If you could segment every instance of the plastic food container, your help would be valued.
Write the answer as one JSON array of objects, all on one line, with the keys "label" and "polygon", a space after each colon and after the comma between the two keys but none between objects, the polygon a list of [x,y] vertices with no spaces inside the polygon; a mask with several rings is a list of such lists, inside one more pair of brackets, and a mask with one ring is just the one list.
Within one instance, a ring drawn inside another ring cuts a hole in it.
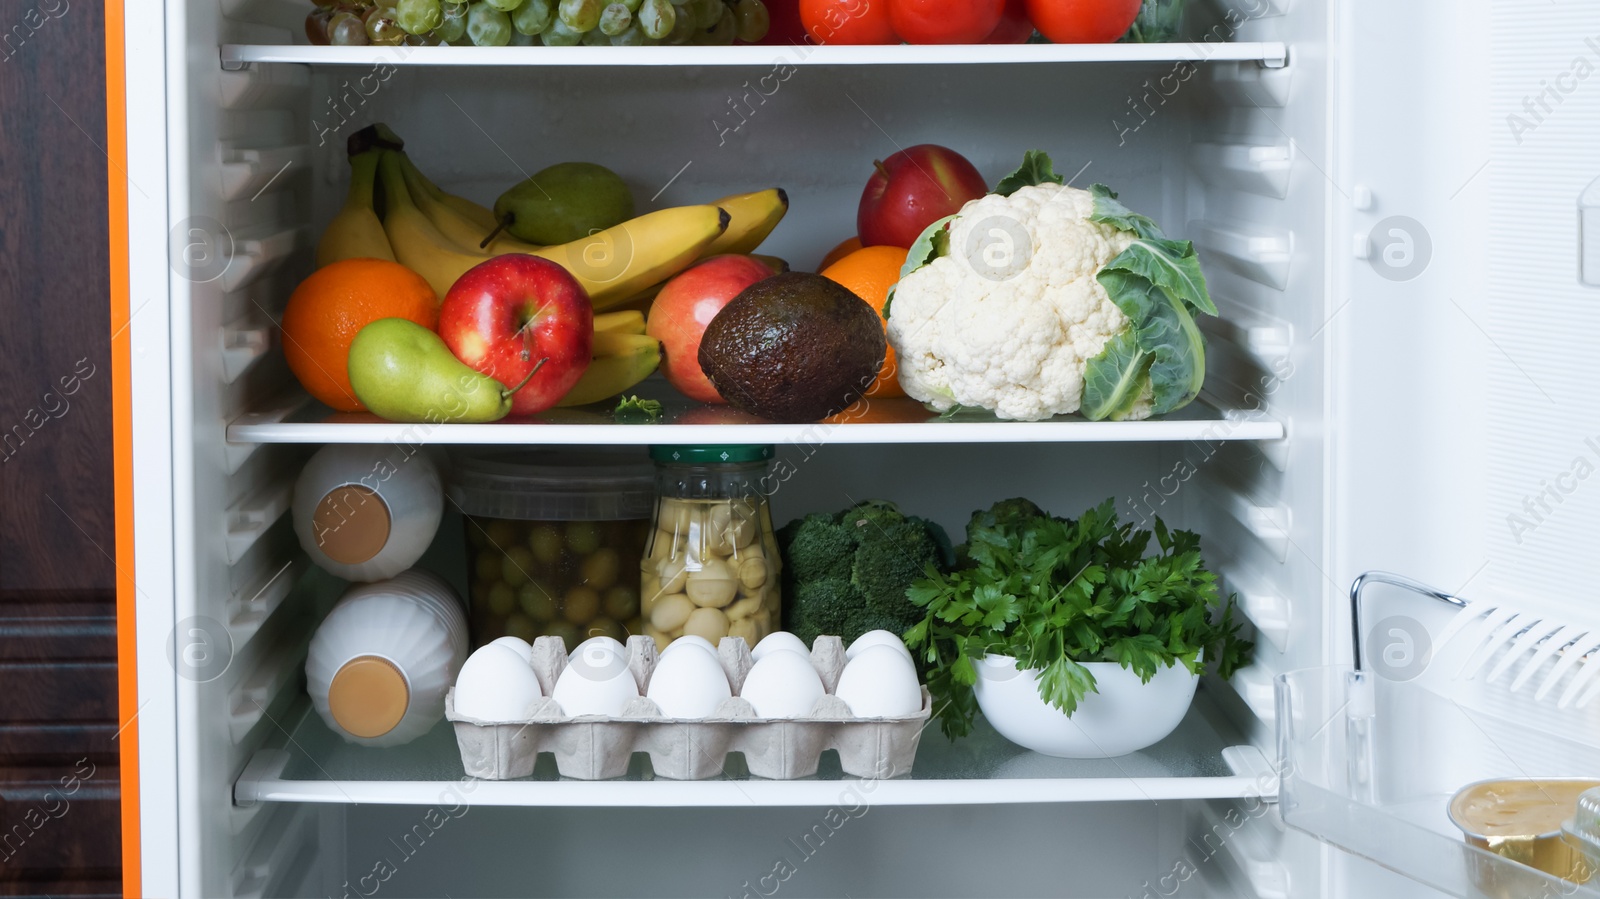
[{"label": "plastic food container", "polygon": [[330,728],[350,742],[379,747],[403,744],[429,731],[445,713],[445,697],[467,656],[467,621],[456,593],[440,577],[414,568],[386,581],[352,587],[338,601],[315,632],[309,647],[306,664],[307,690],[318,714]]},{"label": "plastic food container", "polygon": [[1600,781],[1589,779],[1551,779],[1509,778],[1476,782],[1457,791],[1449,805],[1449,815],[1469,844],[1575,883],[1584,883],[1592,872],[1581,851],[1563,837],[1562,824],[1573,819],[1581,793],[1600,787]]},{"label": "plastic food container", "polygon": [[641,453],[617,451],[546,451],[504,450],[454,455],[448,495],[464,515],[471,589],[469,606],[474,648],[509,634],[530,642],[544,635],[560,637],[569,651],[587,637],[604,635],[623,640],[631,633],[643,633],[638,586],[632,575],[644,553],[652,524],[654,472]]},{"label": "plastic food container", "polygon": [[368,582],[393,577],[414,565],[432,543],[442,517],[443,489],[439,471],[426,451],[406,450],[394,445],[329,445],[318,451],[305,465],[295,485],[292,507],[293,525],[300,544],[319,566],[342,579]]},{"label": "plastic food container", "polygon": [[760,486],[773,453],[771,446],[722,445],[714,446],[654,446],[649,452],[657,467],[654,525],[641,566],[644,630],[663,650],[672,639],[690,633],[716,644],[725,636],[741,637],[752,646],[777,627],[780,618],[779,559],[767,496]]}]

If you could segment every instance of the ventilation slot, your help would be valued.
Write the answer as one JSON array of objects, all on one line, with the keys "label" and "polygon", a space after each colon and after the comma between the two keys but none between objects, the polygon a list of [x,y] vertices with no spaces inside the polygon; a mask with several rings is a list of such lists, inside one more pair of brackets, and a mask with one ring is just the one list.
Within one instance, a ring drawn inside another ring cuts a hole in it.
[{"label": "ventilation slot", "polygon": [[231,692],[228,720],[229,737],[236,746],[267,716],[281,695],[293,686],[297,686],[303,671],[306,646],[310,638],[310,629],[306,628],[306,633],[286,636],[275,645],[264,649],[259,655],[257,667]]},{"label": "ventilation slot", "polygon": [[1233,223],[1200,220],[1189,222],[1188,232],[1197,246],[1225,268],[1252,281],[1281,290],[1287,285],[1292,247],[1292,235],[1288,232],[1268,232]]},{"label": "ventilation slot", "polygon": [[222,373],[225,384],[233,384],[258,361],[269,353],[273,346],[273,335],[277,329],[275,325],[260,323],[255,316],[224,327],[222,334]]},{"label": "ventilation slot", "polygon": [[1236,189],[1254,194],[1281,199],[1287,194],[1293,152],[1290,146],[1203,142],[1192,145],[1191,164],[1198,175],[1209,184]]},{"label": "ventilation slot", "polygon": [[281,566],[247,596],[236,595],[231,599],[228,629],[236,645],[247,643],[258,633],[262,626],[282,605],[306,570],[307,562],[303,557],[297,557]]}]

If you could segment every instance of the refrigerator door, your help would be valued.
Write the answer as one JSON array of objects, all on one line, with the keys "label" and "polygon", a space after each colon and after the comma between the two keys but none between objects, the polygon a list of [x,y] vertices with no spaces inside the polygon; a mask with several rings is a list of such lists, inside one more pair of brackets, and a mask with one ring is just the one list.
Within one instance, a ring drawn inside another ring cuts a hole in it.
[{"label": "refrigerator door", "polygon": [[[1600,569],[1590,536],[1600,524],[1600,398],[1588,386],[1600,373],[1600,291],[1595,263],[1600,246],[1600,155],[1600,7],[1529,0],[1473,0],[1448,6],[1351,0],[1337,7],[1333,139],[1327,171],[1332,215],[1331,307],[1330,492],[1331,579],[1347,586],[1361,571],[1386,567],[1469,599],[1537,606],[1567,620],[1596,622],[1591,587]],[[1525,723],[1558,724],[1589,744],[1600,738],[1595,715],[1533,699],[1532,688],[1514,694],[1492,659],[1469,681],[1438,640],[1450,609],[1385,592],[1366,608],[1364,654],[1381,675],[1472,698]],[[1374,763],[1392,769],[1460,752],[1444,730],[1416,726],[1414,736],[1375,753]],[[1327,895],[1390,895],[1367,885],[1349,855],[1329,849],[1324,886]],[[1326,609],[1333,659],[1349,659],[1350,623],[1343,603]],[[1415,664],[1379,665],[1384,653],[1402,644]],[[1404,859],[1382,862],[1412,876]]]}]

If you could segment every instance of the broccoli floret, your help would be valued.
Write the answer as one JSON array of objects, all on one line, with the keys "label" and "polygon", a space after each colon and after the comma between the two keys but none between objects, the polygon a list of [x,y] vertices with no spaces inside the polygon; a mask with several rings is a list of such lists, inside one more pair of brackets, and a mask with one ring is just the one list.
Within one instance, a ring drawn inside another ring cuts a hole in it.
[{"label": "broccoli floret", "polygon": [[891,503],[873,501],[833,515],[814,514],[786,525],[778,534],[784,565],[785,627],[808,643],[821,634],[837,634],[848,642],[870,630],[881,628],[899,634],[921,618],[923,613],[906,598],[907,587],[923,576],[929,564],[940,570],[949,567],[949,540],[936,524],[904,515]]},{"label": "broccoli floret", "polygon": [[852,532],[838,526],[835,517],[827,514],[812,514],[788,524],[779,532],[778,537],[783,553],[785,575],[799,582],[818,580],[847,570],[857,544]]},{"label": "broccoli floret", "polygon": [[975,532],[982,530],[996,530],[1006,533],[1012,533],[1032,519],[1046,516],[1045,511],[1031,501],[1024,498],[1013,498],[997,502],[987,509],[975,511],[969,520],[966,530],[968,541],[973,542]]}]

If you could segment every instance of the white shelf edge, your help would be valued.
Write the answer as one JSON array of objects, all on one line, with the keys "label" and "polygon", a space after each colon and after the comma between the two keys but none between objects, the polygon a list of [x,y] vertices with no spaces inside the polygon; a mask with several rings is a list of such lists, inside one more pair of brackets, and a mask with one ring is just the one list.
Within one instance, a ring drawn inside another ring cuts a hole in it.
[{"label": "white shelf edge", "polygon": [[834,805],[852,789],[875,805],[892,806],[1022,804],[1200,799],[1265,799],[1258,776],[1048,779],[874,780],[868,792],[857,779],[776,781],[753,780],[715,781],[472,781],[466,786],[460,781],[287,781],[259,769],[253,761],[235,785],[234,802],[244,805],[267,802],[428,805],[453,792],[478,806],[555,807],[806,807]]},{"label": "white shelf edge", "polygon": [[653,47],[419,47],[276,45],[225,44],[219,49],[222,68],[230,70],[257,63],[278,64],[448,66],[526,65],[531,66],[720,66],[827,65],[922,65],[1075,63],[1208,62],[1254,61],[1271,68],[1284,66],[1288,47],[1281,42],[1179,42],[1144,44],[1034,44],[1012,45],[744,46],[707,48]]},{"label": "white shelf edge", "polygon": [[241,417],[226,429],[229,444],[377,444],[382,443],[479,445],[642,445],[702,442],[714,436],[718,442],[788,444],[815,446],[830,444],[1090,443],[1113,442],[1178,442],[1195,440],[1268,441],[1284,438],[1284,425],[1275,421],[1210,417],[1203,419],[1133,421],[852,423],[848,424],[658,424],[650,425],[509,423],[428,425],[384,422],[285,422],[275,414]]}]

